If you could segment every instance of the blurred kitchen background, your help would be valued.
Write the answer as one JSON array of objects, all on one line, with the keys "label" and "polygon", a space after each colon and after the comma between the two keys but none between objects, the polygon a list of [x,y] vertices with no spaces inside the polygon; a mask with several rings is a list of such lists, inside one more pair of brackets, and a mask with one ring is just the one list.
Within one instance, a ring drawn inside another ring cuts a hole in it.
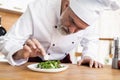
[{"label": "blurred kitchen background", "polygon": [[[111,65],[111,63],[114,51],[113,40],[114,37],[120,37],[120,10],[114,11],[107,10],[102,13],[98,22],[96,22],[96,28],[99,30],[100,36],[99,50],[97,54],[98,54],[99,58],[98,60],[99,60],[104,64]],[[35,0],[0,0],[0,16],[2,16],[2,26],[4,26],[4,28],[8,31],[10,28],[25,11],[27,7],[28,3],[32,2],[33,1]],[[74,64],[75,64],[77,59],[81,57],[78,56],[81,56],[82,46],[81,48],[79,44],[78,47],[77,47],[70,52],[71,54],[71,58]],[[0,61],[7,61],[3,58],[5,57],[1,54],[0,55]],[[120,2],[120,0],[117,1]]]}]

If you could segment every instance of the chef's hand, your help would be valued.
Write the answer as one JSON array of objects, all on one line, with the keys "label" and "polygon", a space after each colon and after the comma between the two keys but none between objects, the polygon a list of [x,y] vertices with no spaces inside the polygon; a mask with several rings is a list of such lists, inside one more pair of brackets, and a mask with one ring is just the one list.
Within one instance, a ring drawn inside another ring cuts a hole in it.
[{"label": "chef's hand", "polygon": [[17,60],[22,59],[26,59],[30,57],[34,57],[47,55],[46,54],[46,53],[44,49],[41,44],[40,44],[38,40],[34,39],[28,39],[25,44],[24,43],[23,49],[22,49],[18,51],[13,55],[13,59]]},{"label": "chef's hand", "polygon": [[92,67],[99,68],[103,68],[103,64],[100,63],[92,59],[88,56],[84,56],[84,57],[76,63],[79,65],[88,65],[91,69]]}]

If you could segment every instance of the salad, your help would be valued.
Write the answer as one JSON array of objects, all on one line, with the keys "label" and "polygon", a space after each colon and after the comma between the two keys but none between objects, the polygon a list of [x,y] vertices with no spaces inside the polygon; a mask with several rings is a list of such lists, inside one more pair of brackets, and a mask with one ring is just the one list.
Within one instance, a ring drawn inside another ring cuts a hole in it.
[{"label": "salad", "polygon": [[64,67],[60,65],[60,61],[58,60],[49,60],[47,61],[38,63],[37,66],[37,68],[46,69],[52,69],[60,68]]}]

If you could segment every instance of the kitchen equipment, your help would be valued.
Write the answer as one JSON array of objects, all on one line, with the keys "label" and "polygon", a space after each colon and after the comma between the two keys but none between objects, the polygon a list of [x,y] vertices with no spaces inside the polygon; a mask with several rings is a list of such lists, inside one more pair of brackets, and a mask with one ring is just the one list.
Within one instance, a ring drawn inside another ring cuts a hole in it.
[{"label": "kitchen equipment", "polygon": [[2,17],[0,15],[0,36],[4,36],[6,34],[6,30],[5,29],[1,24]]},{"label": "kitchen equipment", "polygon": [[118,69],[118,62],[119,50],[119,38],[117,36],[114,40],[114,48],[115,46],[114,52],[114,56],[112,60],[112,68],[117,69]]}]

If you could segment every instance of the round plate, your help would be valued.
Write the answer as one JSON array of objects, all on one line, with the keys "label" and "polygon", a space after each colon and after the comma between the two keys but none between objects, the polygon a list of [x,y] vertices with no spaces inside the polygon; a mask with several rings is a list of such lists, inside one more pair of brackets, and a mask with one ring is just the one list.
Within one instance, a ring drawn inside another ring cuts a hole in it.
[{"label": "round plate", "polygon": [[30,70],[41,72],[60,72],[66,70],[68,67],[68,65],[64,64],[59,64],[64,67],[60,68],[52,69],[45,69],[37,68],[37,64],[39,63],[34,63],[36,64],[31,64],[27,66]]}]

